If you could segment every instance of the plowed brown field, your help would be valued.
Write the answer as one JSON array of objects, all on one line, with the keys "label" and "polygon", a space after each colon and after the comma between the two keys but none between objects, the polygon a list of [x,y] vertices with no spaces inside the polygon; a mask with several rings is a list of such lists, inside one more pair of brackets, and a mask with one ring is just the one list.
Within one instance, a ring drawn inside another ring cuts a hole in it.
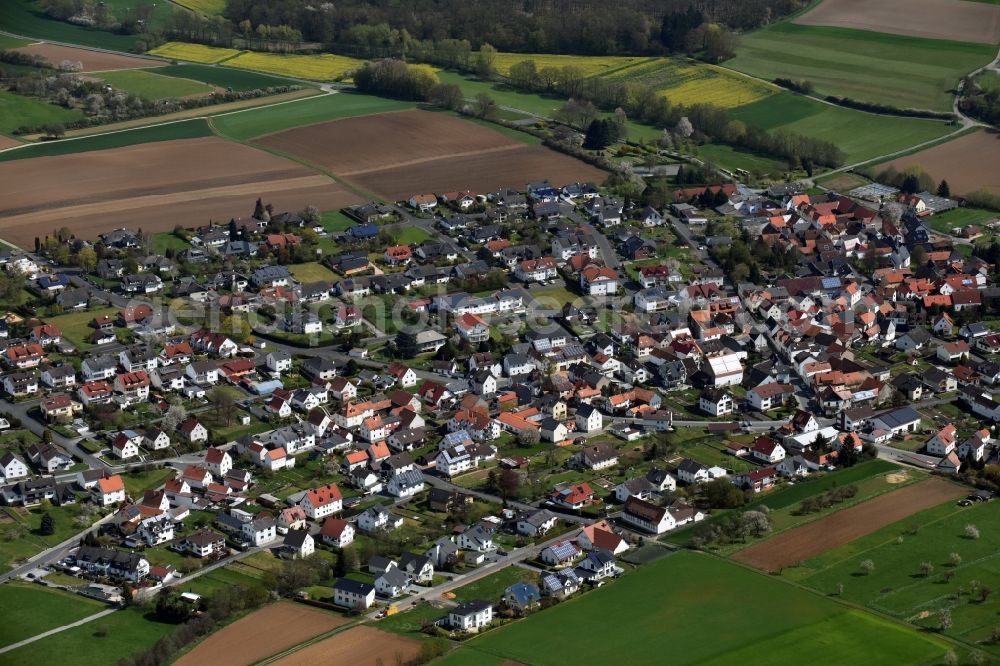
[{"label": "plowed brown field", "polygon": [[860,29],[909,36],[991,44],[1000,43],[1000,6],[964,0],[894,0],[890,2],[871,0],[824,0],[813,9],[792,21],[799,24]]},{"label": "plowed brown field", "polygon": [[207,638],[175,662],[175,666],[200,666],[204,664],[225,664],[233,666],[241,666],[251,664],[281,652],[318,635],[347,623],[347,618],[301,604],[280,602],[261,609],[225,627]]},{"label": "plowed brown field", "polygon": [[35,239],[66,225],[80,238],[93,238],[102,232],[124,226],[150,232],[169,231],[179,224],[190,227],[249,214],[257,196],[279,209],[296,211],[312,204],[325,211],[361,201],[359,197],[308,168],[257,149],[216,138],[199,138],[155,143],[69,155],[0,163],[0,182],[4,182],[6,195],[0,205],[0,237],[23,247],[30,247]]},{"label": "plowed brown field", "polygon": [[939,479],[929,479],[901,489],[885,494],[855,506],[842,510],[803,526],[786,531],[772,538],[733,554],[733,559],[767,571],[774,571],[790,566],[866,535],[913,514],[963,495],[968,491],[954,483]]},{"label": "plowed brown field", "polygon": [[45,43],[37,43],[14,49],[19,52],[42,56],[52,65],[56,67],[64,60],[77,61],[82,63],[84,72],[102,71],[163,66],[166,62],[159,60],[129,56]]},{"label": "plowed brown field", "polygon": [[415,640],[366,626],[359,626],[347,630],[284,657],[276,662],[277,666],[312,666],[319,664],[368,666],[382,663],[387,664],[404,663],[418,655],[420,644]]},{"label": "plowed brown field", "polygon": [[332,121],[288,130],[257,139],[261,144],[301,157],[388,199],[399,200],[418,193],[469,189],[479,192],[495,191],[504,186],[522,187],[530,180],[547,179],[558,185],[576,181],[603,182],[606,173],[576,159],[537,145],[527,145],[489,128],[445,114],[418,110],[374,115]]},{"label": "plowed brown field", "polygon": [[911,165],[919,165],[936,180],[947,179],[953,194],[965,194],[984,188],[996,193],[1000,193],[1000,136],[983,131],[979,131],[959,138],[892,161],[878,166],[876,171],[891,165],[900,170]]}]

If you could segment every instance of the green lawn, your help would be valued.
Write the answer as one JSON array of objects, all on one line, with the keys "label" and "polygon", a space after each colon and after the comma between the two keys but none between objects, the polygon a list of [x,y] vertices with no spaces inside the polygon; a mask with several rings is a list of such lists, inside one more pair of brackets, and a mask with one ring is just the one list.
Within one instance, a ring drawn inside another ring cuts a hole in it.
[{"label": "green lawn", "polygon": [[570,291],[566,288],[566,286],[556,286],[546,287],[529,290],[528,293],[536,300],[542,301],[542,305],[548,307],[555,303],[560,307],[567,303],[570,303],[583,297]]},{"label": "green lawn", "polygon": [[964,207],[947,211],[924,218],[925,222],[933,229],[942,233],[950,234],[955,227],[964,227],[970,225],[978,225],[998,218],[998,212],[982,209]]},{"label": "green lawn", "polygon": [[[121,51],[131,51],[138,38],[134,35],[120,35],[63,22],[47,17],[36,0],[4,0],[0,5],[0,25],[4,30],[24,36]],[[160,3],[165,9],[169,9],[169,3]],[[117,3],[123,0],[112,0]]]},{"label": "green lawn", "polygon": [[789,92],[783,92],[751,104],[732,110],[733,117],[746,123],[770,130],[784,130],[835,143],[844,151],[848,163],[857,162],[897,151],[948,134],[956,129],[941,121],[873,115],[859,111],[832,106]]},{"label": "green lawn", "polygon": [[331,232],[336,232],[345,231],[358,222],[338,210],[323,212],[321,216],[321,223],[326,231]]},{"label": "green lawn", "polygon": [[[0,546],[0,572],[9,571],[14,563],[28,558],[56,545],[80,532],[84,528],[75,521],[81,514],[82,508],[79,503],[60,506],[38,506],[27,509],[16,507],[5,507],[0,510]],[[55,533],[47,536],[41,536],[40,531],[42,516],[47,512],[51,513],[55,523]],[[100,516],[91,516],[92,521],[96,521]]]},{"label": "green lawn", "polygon": [[36,98],[28,97],[10,92],[6,90],[0,90],[0,133],[11,134],[21,126],[35,127],[53,123],[69,123],[83,118],[83,113],[75,109],[67,109]]},{"label": "green lawn", "polygon": [[812,81],[818,95],[837,95],[904,108],[919,108],[950,111],[952,107],[951,91],[961,77],[991,60],[995,49],[989,45],[927,39],[841,28],[797,25],[785,21],[741,37],[736,57],[726,62],[725,66],[769,80],[780,77]]},{"label": "green lawn", "polygon": [[456,601],[484,600],[498,603],[506,588],[518,582],[537,582],[537,574],[527,569],[517,566],[510,566],[455,590]]},{"label": "green lawn", "polygon": [[406,226],[401,229],[397,228],[393,230],[394,239],[396,243],[404,245],[419,244],[427,240],[433,239],[432,236],[422,228],[415,226]]},{"label": "green lawn", "polygon": [[172,249],[176,252],[189,248],[191,246],[187,242],[171,232],[160,232],[152,235],[153,252],[162,256],[168,249]]},{"label": "green lawn", "polygon": [[[800,567],[785,569],[784,575],[826,594],[835,593],[839,584],[844,585],[843,598],[922,627],[937,627],[939,609],[951,609],[953,625],[945,634],[974,643],[995,654],[1000,654],[1000,646],[989,640],[1000,609],[1000,602],[993,596],[984,602],[968,593],[973,580],[996,591],[1000,585],[1000,512],[995,504],[990,503],[965,508],[949,503],[921,512],[846,545],[805,561]],[[965,527],[971,524],[979,528],[980,539],[964,538]],[[859,573],[862,560],[871,560],[875,568],[868,576]],[[919,566],[928,561],[934,568],[930,576],[923,576]],[[951,563],[949,555],[954,552],[962,559],[957,566]]]},{"label": "green lawn", "polygon": [[155,489],[170,479],[176,477],[176,471],[171,468],[163,468],[125,474],[123,477],[127,493],[134,498],[140,498],[146,490]]},{"label": "green lawn", "polygon": [[212,124],[221,134],[240,140],[245,140],[294,127],[342,118],[366,115],[376,113],[414,108],[413,103],[354,93],[340,92],[336,94],[302,99],[272,107],[225,113],[213,117]]},{"label": "green lawn", "polygon": [[161,637],[173,631],[176,626],[155,621],[144,609],[136,607],[116,612],[93,622],[70,629],[4,654],[1,660],[6,666],[33,666],[50,663],[63,663],[75,666],[105,666],[116,663],[121,659],[150,647]]},{"label": "green lawn", "polygon": [[[164,75],[193,80],[224,88],[231,88],[235,91],[242,91],[270,87],[288,85],[293,82],[283,78],[250,71],[196,64],[182,64],[156,68],[149,71]],[[306,85],[295,82],[295,85]]]},{"label": "green lawn", "polygon": [[316,262],[309,262],[301,264],[291,264],[287,266],[288,270],[296,280],[304,283],[308,283],[326,281],[336,281],[337,277],[335,273],[328,268]]},{"label": "green lawn", "polygon": [[14,160],[38,157],[53,156],[108,149],[159,141],[204,137],[212,134],[207,122],[203,119],[191,119],[182,121],[75,139],[68,139],[31,145],[24,148],[0,153],[0,161]]},{"label": "green lawn", "polygon": [[372,625],[377,628],[383,630],[415,637],[422,635],[421,631],[423,621],[431,622],[447,615],[447,611],[427,604],[421,604],[415,608],[382,619]]},{"label": "green lawn", "polygon": [[[947,646],[940,639],[865,613],[741,567],[705,555],[682,552],[645,566],[605,587],[470,640],[461,649],[540,666],[574,663],[651,663],[692,664],[768,664],[807,663],[811,664],[878,663],[909,664],[924,663],[943,654]],[[441,663],[474,663],[460,652]]]},{"label": "green lawn", "polygon": [[236,570],[231,566],[226,566],[194,579],[189,582],[182,582],[175,587],[180,591],[191,591],[204,596],[208,596],[220,589],[237,585],[254,586],[261,586],[260,578]]},{"label": "green lawn", "polygon": [[74,622],[104,610],[107,606],[97,601],[57,590],[52,590],[38,585],[18,582],[9,582],[0,586],[0,607],[8,610],[19,609],[18,612],[4,613],[5,619],[0,625],[0,647],[21,641],[62,625]]},{"label": "green lawn", "polygon": [[86,349],[92,347],[89,339],[94,330],[88,325],[96,316],[107,315],[115,316],[118,310],[112,307],[107,307],[88,310],[72,312],[49,318],[45,321],[59,327],[65,337],[71,341],[77,348]]},{"label": "green lawn", "polygon": [[213,87],[202,82],[170,76],[143,70],[121,70],[101,73],[100,77],[114,88],[137,96],[144,99],[153,101],[168,98],[176,98],[205,95],[213,91]]}]

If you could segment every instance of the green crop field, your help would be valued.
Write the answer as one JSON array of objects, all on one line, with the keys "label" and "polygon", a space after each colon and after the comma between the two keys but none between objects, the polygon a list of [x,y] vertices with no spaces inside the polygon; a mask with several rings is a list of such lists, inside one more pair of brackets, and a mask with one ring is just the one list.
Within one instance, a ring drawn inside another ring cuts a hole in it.
[{"label": "green crop field", "polygon": [[[950,502],[919,513],[851,543],[808,560],[798,567],[785,569],[782,574],[826,594],[836,593],[842,583],[844,600],[865,605],[884,613],[924,628],[938,628],[940,609],[951,610],[953,626],[944,633],[978,645],[995,654],[1000,654],[1000,646],[991,640],[991,631],[999,624],[1000,600],[972,592],[974,584],[994,590],[1000,588],[1000,509],[991,503],[962,508]],[[966,525],[976,525],[981,536],[977,539],[965,538]],[[861,573],[860,562],[870,559],[875,568],[867,576]],[[924,576],[920,565],[926,561],[932,565],[931,575]],[[960,559],[952,562],[951,553],[957,553]]]},{"label": "green crop field", "polygon": [[178,78],[143,70],[121,70],[101,73],[100,77],[114,88],[137,96],[147,100],[157,100],[167,98],[178,98],[190,96],[201,96],[212,92],[213,88],[205,83],[189,79]]},{"label": "green crop field", "polygon": [[231,69],[194,64],[172,65],[156,68],[148,71],[168,76],[189,79],[224,88],[231,88],[235,91],[241,91],[287,85],[291,82],[286,79],[269,75],[243,70]]},{"label": "green crop field", "polygon": [[170,2],[156,2],[149,0],[103,0],[110,8],[113,15],[118,18],[128,17],[129,13],[141,9],[149,12],[148,26],[155,29],[161,28],[169,20],[176,7]]},{"label": "green crop field", "polygon": [[36,144],[23,148],[0,153],[0,161],[62,155],[109,149],[152,142],[203,137],[213,134],[205,119],[191,119],[182,121],[75,139],[70,139]]},{"label": "green crop field", "polygon": [[[130,51],[138,40],[136,35],[121,35],[80,26],[48,18],[36,0],[4,0],[0,5],[0,25],[4,30],[24,36],[121,51]],[[170,3],[160,3],[167,7]]]},{"label": "green crop field", "polygon": [[219,133],[240,140],[245,140],[294,127],[337,119],[414,108],[413,103],[360,94],[339,93],[314,97],[270,107],[222,114],[212,118],[212,124]]},{"label": "green crop field", "polygon": [[989,45],[925,39],[850,29],[800,25],[784,22],[741,37],[736,57],[725,63],[727,67],[769,80],[780,77],[811,81],[818,95],[835,95],[907,108],[918,108],[950,111],[952,107],[951,91],[962,76],[991,61],[995,49]]},{"label": "green crop field", "polygon": [[891,153],[923,142],[932,140],[954,131],[955,127],[940,121],[883,116],[827,105],[787,91],[730,111],[733,117],[748,124],[771,130],[785,130],[838,144],[845,153],[848,164]]},{"label": "green crop field", "polygon": [[645,566],[604,587],[468,641],[453,657],[445,658],[442,663],[471,663],[464,650],[540,666],[576,663],[767,664],[798,663],[820,664],[869,663],[915,664],[928,662],[946,652],[943,640],[860,611],[729,563],[704,555],[682,552]]},{"label": "green crop field", "polygon": [[64,663],[76,666],[104,666],[117,663],[120,659],[144,650],[154,644],[158,639],[174,630],[176,625],[158,622],[148,617],[146,608],[136,607],[119,611],[89,623],[56,634],[4,654],[0,660],[6,666],[35,666],[48,663]]},{"label": "green crop field", "polygon": [[0,624],[0,647],[12,644],[60,626],[77,621],[106,609],[105,605],[97,601],[76,595],[35,585],[18,582],[9,582],[0,586],[0,607],[9,610],[17,608],[18,612],[5,612],[4,622]]},{"label": "green crop field", "polygon": [[21,126],[39,126],[52,123],[66,123],[81,119],[84,115],[81,111],[74,109],[67,109],[42,100],[17,94],[4,90],[0,90],[0,133],[9,134]]},{"label": "green crop field", "polygon": [[722,144],[704,144],[697,148],[698,158],[729,170],[744,169],[756,175],[764,175],[779,176],[789,170],[786,162],[778,160]]}]

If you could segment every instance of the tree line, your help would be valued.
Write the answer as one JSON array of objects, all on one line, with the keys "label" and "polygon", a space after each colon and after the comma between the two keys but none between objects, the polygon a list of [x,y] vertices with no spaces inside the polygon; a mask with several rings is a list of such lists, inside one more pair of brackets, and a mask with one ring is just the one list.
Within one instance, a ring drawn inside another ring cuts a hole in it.
[{"label": "tree line", "polygon": [[361,57],[404,57],[418,42],[433,43],[449,40],[466,41],[474,49],[487,41],[504,51],[604,55],[624,53],[649,54],[677,53],[694,48],[717,52],[731,39],[730,31],[754,29],[801,7],[802,0],[625,0],[612,4],[589,0],[529,0],[517,4],[506,0],[480,0],[472,4],[463,0],[411,0],[403,8],[394,0],[353,0],[319,4],[304,0],[228,0],[224,14],[234,25],[248,20],[254,25],[286,25],[300,31],[306,41],[338,46],[338,50],[352,49]]}]

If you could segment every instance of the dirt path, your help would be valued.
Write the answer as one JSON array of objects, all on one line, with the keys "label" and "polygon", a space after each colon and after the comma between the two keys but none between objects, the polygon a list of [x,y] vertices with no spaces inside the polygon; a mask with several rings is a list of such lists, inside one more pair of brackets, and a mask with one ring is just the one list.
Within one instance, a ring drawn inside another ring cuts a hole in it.
[{"label": "dirt path", "polygon": [[0,648],[0,654],[8,652],[32,643],[50,636],[88,623],[106,616],[117,611],[119,608],[109,608],[75,622],[52,629],[32,637]]},{"label": "dirt path", "polygon": [[934,478],[885,494],[863,503],[835,513],[800,527],[792,529],[736,553],[733,559],[766,571],[776,571],[855,540],[918,512],[964,495],[967,489],[945,480]]}]

